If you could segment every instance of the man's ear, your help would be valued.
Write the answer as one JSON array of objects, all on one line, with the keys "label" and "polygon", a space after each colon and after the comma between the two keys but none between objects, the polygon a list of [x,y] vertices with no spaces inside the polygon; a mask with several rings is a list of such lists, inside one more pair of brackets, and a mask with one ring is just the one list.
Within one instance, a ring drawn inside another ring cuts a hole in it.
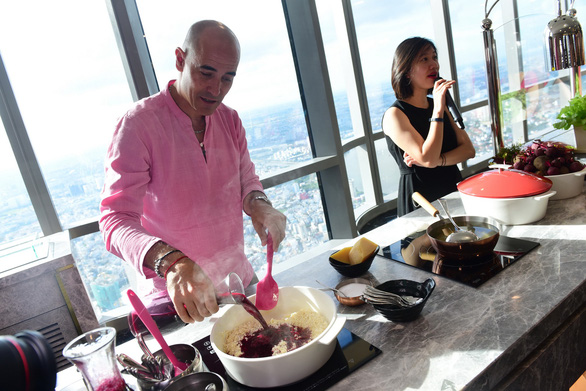
[{"label": "man's ear", "polygon": [[185,53],[181,48],[177,47],[175,51],[176,59],[176,69],[181,72],[183,70],[185,63]]}]

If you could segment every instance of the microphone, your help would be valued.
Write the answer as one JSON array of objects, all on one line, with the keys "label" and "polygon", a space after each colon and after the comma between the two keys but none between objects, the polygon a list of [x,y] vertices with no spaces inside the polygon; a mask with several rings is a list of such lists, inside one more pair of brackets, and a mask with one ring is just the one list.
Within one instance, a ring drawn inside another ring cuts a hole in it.
[{"label": "microphone", "polygon": [[[462,116],[461,115],[459,110],[450,94],[449,90],[446,90],[445,98],[447,107],[453,118],[458,124],[462,129],[465,129],[465,125],[464,125]],[[438,74],[438,76],[435,80],[441,79]]]}]

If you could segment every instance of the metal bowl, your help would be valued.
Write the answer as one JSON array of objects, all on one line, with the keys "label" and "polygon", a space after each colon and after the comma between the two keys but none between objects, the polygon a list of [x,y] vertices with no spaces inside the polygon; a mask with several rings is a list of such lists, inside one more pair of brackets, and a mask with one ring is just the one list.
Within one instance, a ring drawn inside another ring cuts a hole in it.
[{"label": "metal bowl", "polygon": [[[365,303],[361,298],[361,292],[359,295],[355,296],[348,291],[349,296],[345,297],[337,292],[334,292],[335,296],[340,303],[347,306],[356,306],[361,305]],[[347,293],[344,288],[348,289],[348,286],[352,284],[360,284],[365,286],[369,285],[374,286],[373,282],[367,279],[363,278],[353,278],[342,281],[334,288],[343,293]]]},{"label": "metal bowl", "polygon": [[[140,379],[137,380],[137,384],[140,391],[161,391],[174,382],[193,373],[197,373],[203,371],[203,361],[200,353],[194,346],[186,344],[174,344],[169,347],[179,361],[189,365],[181,374],[175,376],[171,379],[163,380],[156,382]],[[152,354],[156,357],[160,357],[165,362],[171,362],[161,348]],[[144,354],[141,358],[142,364],[146,366],[146,362],[147,358]]]},{"label": "metal bowl", "polygon": [[163,390],[166,391],[228,391],[228,387],[224,379],[219,375],[213,372],[200,372],[196,373],[193,373],[175,380]]}]

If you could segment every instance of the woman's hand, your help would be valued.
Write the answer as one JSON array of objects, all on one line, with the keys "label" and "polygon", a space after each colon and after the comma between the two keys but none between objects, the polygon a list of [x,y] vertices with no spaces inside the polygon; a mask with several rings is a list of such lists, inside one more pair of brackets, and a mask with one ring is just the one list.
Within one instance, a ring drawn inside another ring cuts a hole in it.
[{"label": "woman's hand", "polygon": [[[434,110],[434,115],[443,113],[446,107],[445,98],[446,93],[451,86],[455,84],[455,81],[453,80],[448,81],[444,79],[439,79],[435,81],[433,90]],[[436,116],[441,117],[441,114]]]},{"label": "woman's hand", "polygon": [[408,167],[412,167],[412,165],[417,165],[421,166],[422,165],[418,163],[417,160],[412,157],[406,152],[403,155],[404,162]]},{"label": "woman's hand", "polygon": [[[408,152],[404,152],[403,156],[404,162],[408,167],[412,167],[413,165],[422,166],[420,167],[434,168],[429,165],[425,165],[418,161],[407,153]],[[440,158],[435,167],[439,166],[441,163],[441,155],[440,153]]]}]

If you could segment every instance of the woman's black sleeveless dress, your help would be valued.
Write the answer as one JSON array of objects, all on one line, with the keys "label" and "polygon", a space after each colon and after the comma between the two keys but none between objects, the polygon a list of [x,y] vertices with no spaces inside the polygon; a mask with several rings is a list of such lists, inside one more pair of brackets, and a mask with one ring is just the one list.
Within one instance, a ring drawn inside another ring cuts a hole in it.
[{"label": "woman's black sleeveless dress", "polygon": [[[398,194],[398,216],[402,216],[416,209],[412,201],[412,193],[416,191],[420,193],[431,202],[452,192],[457,190],[456,184],[463,179],[457,165],[431,168],[416,166],[408,167],[403,160],[404,151],[395,144],[390,137],[385,136],[389,151],[397,163],[401,173]],[[391,106],[397,108],[406,114],[412,125],[421,135],[425,139],[429,132],[430,124],[429,119],[432,115],[433,109],[433,99],[428,97],[429,104],[427,109],[418,108],[403,101],[397,101]],[[445,153],[457,147],[457,141],[456,134],[447,118],[444,124],[444,131],[443,142],[441,152]]]}]

